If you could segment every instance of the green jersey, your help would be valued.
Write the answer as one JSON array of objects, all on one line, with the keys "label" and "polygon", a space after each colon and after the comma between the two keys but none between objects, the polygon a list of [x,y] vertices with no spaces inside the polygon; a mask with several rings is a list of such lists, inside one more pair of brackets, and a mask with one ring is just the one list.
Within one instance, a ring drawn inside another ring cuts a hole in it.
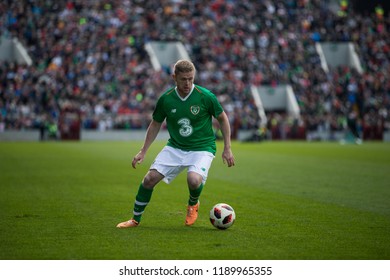
[{"label": "green jersey", "polygon": [[208,151],[215,155],[216,149],[215,136],[212,125],[212,117],[216,118],[224,111],[214,94],[205,88],[195,85],[190,94],[185,98],[180,97],[174,88],[167,90],[158,100],[153,115],[154,120],[161,123],[166,119],[167,126],[170,137],[167,145],[186,151]]}]

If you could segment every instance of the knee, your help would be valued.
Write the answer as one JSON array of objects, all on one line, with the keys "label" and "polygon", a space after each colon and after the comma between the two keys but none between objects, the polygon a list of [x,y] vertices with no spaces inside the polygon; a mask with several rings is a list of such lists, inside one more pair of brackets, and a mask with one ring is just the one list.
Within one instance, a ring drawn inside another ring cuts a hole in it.
[{"label": "knee", "polygon": [[199,174],[193,172],[189,172],[187,178],[188,187],[193,190],[197,189],[201,184],[203,180],[202,176]]},{"label": "knee", "polygon": [[148,172],[145,176],[142,182],[144,188],[149,189],[153,189],[158,182],[163,178],[160,174],[160,177],[159,174],[155,174],[154,172]]}]

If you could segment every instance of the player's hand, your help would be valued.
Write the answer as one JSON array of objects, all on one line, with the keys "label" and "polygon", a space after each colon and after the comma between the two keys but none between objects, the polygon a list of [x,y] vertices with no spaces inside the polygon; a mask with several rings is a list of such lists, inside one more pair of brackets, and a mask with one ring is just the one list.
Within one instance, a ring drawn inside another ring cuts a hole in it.
[{"label": "player's hand", "polygon": [[143,162],[144,158],[145,155],[140,151],[136,156],[135,155],[132,161],[132,166],[135,170],[136,167],[136,164],[139,164]]},{"label": "player's hand", "polygon": [[232,149],[228,149],[223,151],[222,156],[223,162],[224,164],[227,163],[228,167],[231,167],[235,165],[235,161],[234,156],[231,150]]}]

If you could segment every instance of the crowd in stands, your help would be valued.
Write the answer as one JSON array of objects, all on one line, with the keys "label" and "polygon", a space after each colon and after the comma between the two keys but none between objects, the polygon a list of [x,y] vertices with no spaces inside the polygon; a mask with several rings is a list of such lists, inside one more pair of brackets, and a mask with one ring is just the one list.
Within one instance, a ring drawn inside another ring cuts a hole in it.
[{"label": "crowd in stands", "polygon": [[[291,120],[280,112],[270,113],[268,127],[270,131],[284,123],[290,128],[294,125],[304,127],[306,131],[322,129],[336,131],[345,129],[349,122],[355,122],[360,131],[375,138],[378,130],[390,129],[390,65],[389,16],[372,10],[364,15],[356,13],[352,6],[343,7],[342,14],[331,11],[327,0],[264,0],[260,1],[240,0],[187,1],[179,0],[144,1],[140,0],[85,1],[49,0],[6,0],[0,2],[0,37],[17,38],[26,48],[34,63],[30,66],[2,61],[0,65],[0,128],[8,130],[38,128],[44,120],[58,121],[61,110],[78,107],[81,111],[83,128],[101,130],[123,128],[129,129],[146,128],[158,96],[173,84],[169,70],[154,71],[144,47],[145,42],[157,40],[182,41],[197,69],[196,83],[208,88],[217,95],[229,116],[235,137],[238,129],[257,129],[260,120],[251,93],[251,86],[292,84],[301,112],[300,120]],[[353,42],[365,71],[360,74],[354,69],[344,65],[324,72],[314,45],[320,41]]]}]

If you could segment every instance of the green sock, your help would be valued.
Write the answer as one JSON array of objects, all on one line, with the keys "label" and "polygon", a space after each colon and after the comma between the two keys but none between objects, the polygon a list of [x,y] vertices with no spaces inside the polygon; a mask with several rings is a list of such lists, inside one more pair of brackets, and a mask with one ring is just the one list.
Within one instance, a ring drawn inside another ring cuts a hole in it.
[{"label": "green sock", "polygon": [[145,209],[151,198],[153,191],[153,189],[148,189],[144,188],[143,184],[141,183],[138,190],[134,204],[133,217],[133,219],[139,222],[141,221],[141,217]]},{"label": "green sock", "polygon": [[192,206],[197,204],[199,200],[199,198],[204,186],[203,183],[196,189],[194,190],[189,189],[189,196],[188,205]]}]

